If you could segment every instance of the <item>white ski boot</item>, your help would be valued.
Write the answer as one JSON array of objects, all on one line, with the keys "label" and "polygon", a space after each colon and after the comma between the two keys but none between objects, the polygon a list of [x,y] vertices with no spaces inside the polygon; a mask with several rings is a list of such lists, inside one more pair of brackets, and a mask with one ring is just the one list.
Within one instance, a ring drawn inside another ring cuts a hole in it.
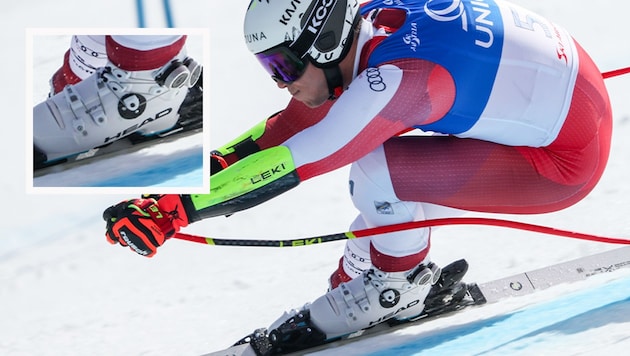
[{"label": "white ski boot", "polygon": [[309,325],[317,329],[325,335],[326,339],[332,339],[352,333],[386,321],[392,318],[403,320],[415,317],[423,312],[425,299],[432,287],[440,277],[440,270],[433,262],[427,265],[422,264],[409,271],[386,273],[374,267],[364,271],[362,275],[348,282],[342,284],[304,307],[302,311],[295,310],[284,315],[268,328],[273,338],[273,331],[292,317],[307,310],[310,315]]},{"label": "white ski boot", "polygon": [[79,83],[66,86],[63,90],[33,108],[33,138],[35,157],[35,164],[54,161],[75,155],[114,142],[135,132],[148,136],[158,134],[175,126],[179,117],[178,111],[190,87],[194,86],[201,74],[201,66],[182,52],[167,65],[155,70],[139,71],[123,71],[110,63]]}]

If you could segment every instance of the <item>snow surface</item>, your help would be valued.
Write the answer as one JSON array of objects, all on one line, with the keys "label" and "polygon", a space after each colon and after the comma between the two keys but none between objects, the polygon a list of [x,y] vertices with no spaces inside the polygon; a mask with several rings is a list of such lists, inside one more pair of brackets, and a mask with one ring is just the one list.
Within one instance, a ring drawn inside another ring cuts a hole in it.
[{"label": "snow surface", "polygon": [[[1,207],[3,234],[0,243],[0,355],[196,355],[224,348],[247,333],[276,319],[284,310],[312,300],[325,291],[328,277],[344,248],[341,242],[293,249],[214,247],[170,240],[153,259],[146,259],[105,242],[101,213],[108,205],[136,195],[84,191],[63,193],[25,194],[28,185],[24,152],[14,153],[19,149],[28,149],[25,116],[33,108],[26,104],[33,93],[26,91],[26,32],[27,27],[134,27],[136,23],[135,1],[111,0],[98,6],[75,0],[6,2],[0,17],[0,35],[5,51],[0,92],[6,119],[1,141],[4,167],[0,180],[5,202]],[[630,343],[630,280],[625,270],[583,282],[554,288],[526,297],[461,313],[391,335],[323,354],[365,354],[403,342],[399,354],[528,354],[579,355],[627,354]],[[206,93],[211,102],[210,140],[213,147],[224,143],[285,105],[289,94],[277,89],[247,51],[242,39],[242,20],[248,0],[172,2],[176,26],[211,28],[210,78]],[[222,237],[255,238],[294,238],[345,231],[356,214],[346,192],[347,168],[309,181],[268,203],[227,218],[209,219],[186,228],[185,232]],[[471,266],[467,280],[482,282],[609,249],[615,246],[495,228],[462,226],[437,228],[432,243],[432,258],[441,265],[465,256]],[[628,99],[629,76],[607,79],[615,117],[615,132],[608,170],[593,193],[573,207],[557,213],[534,216],[499,216],[566,229],[619,237],[630,236],[627,218],[630,213],[627,157],[630,150],[630,105]],[[515,2],[544,14],[569,29],[604,71],[630,66],[630,47],[627,43],[626,15],[630,5],[617,1],[554,0],[550,1],[519,0]],[[145,1],[149,26],[164,26],[159,1]],[[47,84],[48,77],[36,78],[39,90]]]},{"label": "snow surface", "polygon": [[116,153],[112,156],[106,156],[86,161],[76,167],[58,166],[52,167],[50,172],[33,178],[33,188],[35,192],[57,191],[66,192],[74,190],[82,190],[88,192],[93,192],[95,187],[102,188],[107,191],[120,191],[123,186],[128,191],[138,191],[145,187],[162,187],[162,192],[173,192],[177,190],[184,192],[190,192],[192,188],[199,188],[200,193],[204,192],[203,187],[206,182],[203,167],[203,133],[199,132],[185,137],[181,137],[173,142],[163,142],[129,152],[124,150]]}]

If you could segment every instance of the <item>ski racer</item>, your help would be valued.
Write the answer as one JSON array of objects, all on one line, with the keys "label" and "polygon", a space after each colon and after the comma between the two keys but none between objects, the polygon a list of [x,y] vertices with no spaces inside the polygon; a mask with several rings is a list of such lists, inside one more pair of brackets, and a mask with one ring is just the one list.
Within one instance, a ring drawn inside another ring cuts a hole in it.
[{"label": "ski racer", "polygon": [[[599,181],[608,160],[611,137],[611,107],[601,73],[587,53],[564,28],[524,8],[499,0],[374,0],[361,5],[355,0],[252,1],[247,10],[244,26],[246,44],[279,87],[293,95],[286,108],[213,152],[209,195],[154,195],[122,202],[105,209],[106,238],[149,258],[174,232],[201,219],[231,214],[260,204],[314,177],[350,164],[349,190],[358,214],[351,230],[436,217],[448,208],[489,213],[536,214],[566,209],[584,198]],[[271,331],[307,311],[309,331],[330,340],[390,319],[403,320],[413,318],[423,311],[425,298],[441,272],[429,257],[431,228],[423,228],[349,240],[337,267],[330,277],[328,291],[302,308],[290,311],[269,326]],[[410,129],[421,129],[420,134],[403,133]]]},{"label": "ski racer", "polygon": [[65,53],[62,66],[50,79],[51,90],[49,98],[33,108],[33,135],[35,168],[108,144],[133,133],[149,136],[172,129],[179,122],[183,100],[197,83],[201,73],[201,66],[193,59],[187,56],[185,45],[188,36],[182,35],[74,35],[71,40],[70,49]]}]

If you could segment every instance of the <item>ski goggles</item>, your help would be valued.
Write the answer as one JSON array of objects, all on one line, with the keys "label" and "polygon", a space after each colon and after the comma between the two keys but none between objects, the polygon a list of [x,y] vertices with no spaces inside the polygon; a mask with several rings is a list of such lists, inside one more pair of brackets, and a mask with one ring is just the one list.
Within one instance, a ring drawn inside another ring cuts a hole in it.
[{"label": "ski goggles", "polygon": [[308,62],[303,60],[294,52],[289,48],[284,45],[280,45],[259,53],[255,55],[258,60],[275,81],[280,81],[289,84],[299,79],[305,72]]}]

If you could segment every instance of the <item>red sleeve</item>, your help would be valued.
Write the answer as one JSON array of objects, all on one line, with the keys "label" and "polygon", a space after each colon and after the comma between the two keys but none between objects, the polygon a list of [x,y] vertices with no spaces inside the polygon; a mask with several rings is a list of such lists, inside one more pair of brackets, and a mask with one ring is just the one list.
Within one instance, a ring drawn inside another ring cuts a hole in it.
[{"label": "red sleeve", "polygon": [[[369,68],[358,76],[322,118],[312,125],[283,143],[289,147],[295,161],[300,180],[306,180],[350,164],[361,158],[404,130],[439,120],[450,110],[455,96],[455,87],[451,76],[444,68],[427,61],[411,59],[405,59],[375,68]],[[380,76],[377,81],[385,86],[375,87],[373,83],[376,76]]]},{"label": "red sleeve", "polygon": [[[290,149],[301,181],[338,169],[359,159],[405,129],[439,120],[449,109],[454,99],[455,92],[453,80],[445,69],[428,61],[404,59],[378,69],[386,86],[385,90],[376,90],[371,87],[369,77],[375,74],[360,74],[352,83],[349,89],[334,101],[329,101],[316,108],[310,108],[296,100],[291,100],[285,110],[267,120],[264,134],[255,141],[256,149],[262,150],[284,144]],[[230,164],[237,157],[225,157]]]},{"label": "red sleeve", "polygon": [[328,101],[316,108],[310,108],[293,98],[284,110],[267,120],[265,132],[262,137],[257,140],[258,146],[262,149],[280,145],[296,134],[309,127],[313,126],[324,118],[332,106],[334,101]]}]

